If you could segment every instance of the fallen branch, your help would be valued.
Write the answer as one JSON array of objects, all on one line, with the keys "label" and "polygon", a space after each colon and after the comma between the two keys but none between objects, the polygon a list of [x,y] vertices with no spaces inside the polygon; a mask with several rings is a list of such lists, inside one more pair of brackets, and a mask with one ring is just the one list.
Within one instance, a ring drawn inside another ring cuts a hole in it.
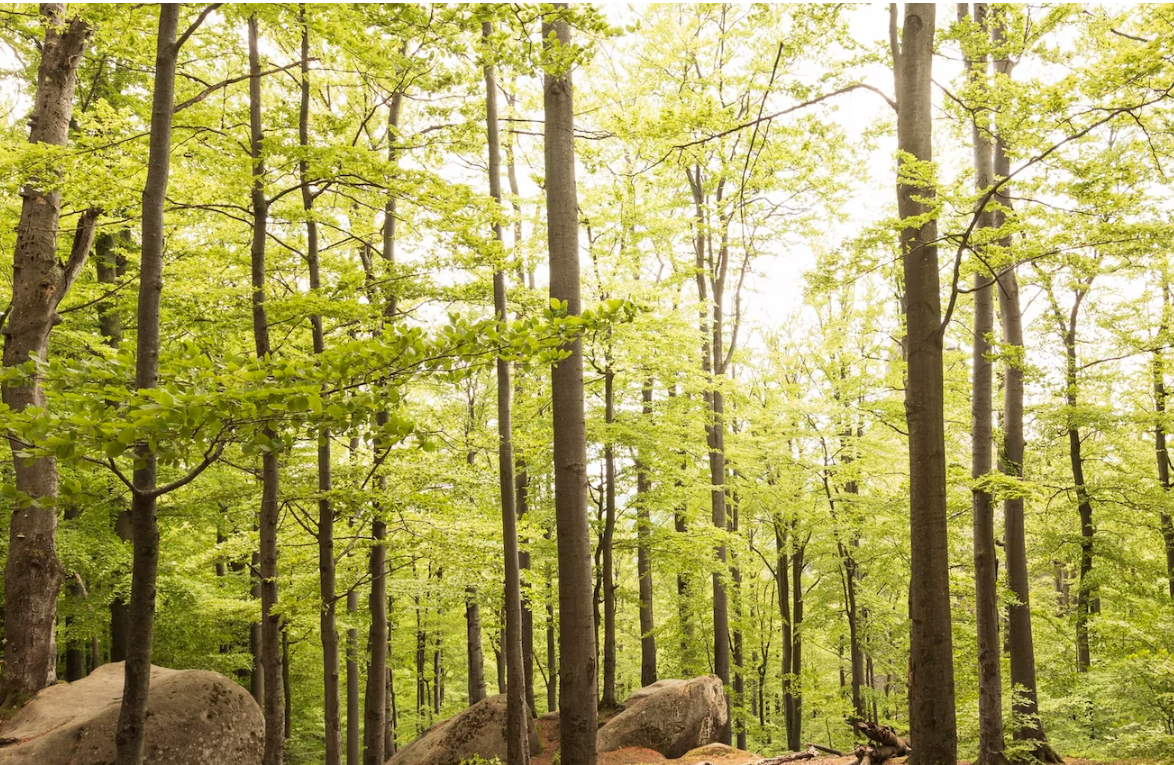
[{"label": "fallen branch", "polygon": [[818,756],[820,752],[812,745],[805,751],[792,753],[765,759],[757,761],[754,765],[784,765],[787,763],[797,762],[812,759]]}]

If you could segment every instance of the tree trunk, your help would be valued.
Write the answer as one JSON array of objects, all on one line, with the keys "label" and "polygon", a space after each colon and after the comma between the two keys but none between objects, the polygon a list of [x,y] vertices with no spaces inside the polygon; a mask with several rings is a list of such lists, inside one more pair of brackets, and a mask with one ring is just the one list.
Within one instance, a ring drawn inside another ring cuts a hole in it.
[{"label": "tree trunk", "polygon": [[[317,434],[318,510],[317,544],[318,548],[319,588],[321,601],[319,627],[323,661],[325,765],[340,765],[342,757],[340,694],[339,636],[336,624],[336,570],[334,558],[334,510],[329,495],[332,489],[331,438],[329,430],[323,427]],[[303,208],[306,214],[306,253],[311,291],[317,294],[321,288],[318,229],[313,210],[315,195],[309,176],[308,161],[304,156],[299,162]],[[309,26],[304,5],[298,8],[302,25],[299,130],[299,145],[304,152],[309,150],[310,99],[309,48]],[[323,321],[320,313],[310,316],[314,354],[322,354],[325,349]]]},{"label": "tree trunk", "polygon": [[[544,577],[546,585],[546,627],[545,632],[547,675],[546,680],[547,712],[558,710],[558,663],[555,600],[553,571],[547,563],[544,567]],[[548,543],[551,539],[551,529],[547,527],[545,537]]]},{"label": "tree trunk", "polygon": [[[742,575],[735,556],[731,556],[731,581],[733,586],[734,622],[732,637],[733,683],[732,689],[735,705],[740,709],[744,707],[744,694],[745,686],[743,672],[743,651],[744,645],[742,627]],[[739,531],[739,505],[736,493],[732,491],[729,498],[731,510],[730,533],[736,535]],[[745,725],[739,720],[734,726],[737,730],[736,739],[736,747],[745,751],[747,743]]]},{"label": "tree trunk", "polygon": [[[641,686],[648,686],[658,681],[654,611],[653,606],[653,579],[651,563],[651,539],[652,529],[649,502],[652,487],[647,446],[642,445],[637,463],[637,559],[640,606],[639,614],[641,639]],[[652,420],[653,380],[646,377],[641,391],[643,416],[646,421]]]},{"label": "tree trunk", "polygon": [[[527,765],[530,757],[528,720],[532,709],[527,702],[527,687],[531,680],[525,673],[523,650],[523,615],[515,497],[514,457],[512,437],[510,364],[500,356],[496,360],[499,482],[502,514],[505,579],[503,597],[506,619],[503,651],[507,666],[507,765]],[[487,61],[484,68],[488,146],[488,164],[490,193],[499,208],[502,204],[500,150],[495,69],[492,63]],[[498,265],[493,276],[494,313],[497,320],[504,323],[508,318],[504,267]],[[483,41],[488,52],[493,31],[493,24],[487,21],[482,24]],[[500,222],[495,222],[493,229],[494,240],[504,249],[504,235]]]},{"label": "tree trunk", "polygon": [[949,582],[942,350],[943,334],[937,250],[937,219],[922,219],[931,210],[924,200],[933,199],[935,190],[903,176],[907,162],[932,162],[932,123],[931,78],[936,7],[932,4],[906,3],[901,41],[896,38],[896,6],[892,4],[893,52],[898,111],[898,147],[901,153],[898,188],[898,208],[901,220],[922,220],[901,229],[901,245],[904,269],[907,367],[905,404],[908,425],[910,458],[910,616],[912,622],[909,679],[909,713],[914,765],[954,765],[957,760],[957,743]]},{"label": "tree trunk", "polygon": [[[706,426],[710,476],[711,522],[721,535],[726,533],[724,419],[724,396],[717,386],[717,378],[724,374],[722,339],[723,331],[722,322],[726,252],[724,239],[719,253],[720,275],[713,271],[713,244],[707,230],[705,207],[706,198],[702,167],[696,166],[695,175],[687,173],[694,201],[695,259],[702,340],[702,370],[713,386],[705,394],[705,400],[709,406],[709,421]],[[727,566],[727,549],[723,540],[716,548],[717,565],[712,576],[713,598],[713,618],[714,672],[722,681],[729,705],[730,669],[730,646],[728,600],[724,582]],[[720,743],[731,744],[731,730],[728,724],[719,737]],[[710,309],[707,282],[712,284],[712,324],[708,318]]]},{"label": "tree trunk", "polygon": [[[1063,762],[1049,745],[1039,717],[1030,604],[1030,595],[1025,536],[1024,505],[1022,496],[1013,496],[1003,500],[1007,582],[1014,599],[1008,606],[1008,637],[1014,720],[1018,721],[1012,734],[1015,740],[1034,742],[1033,756],[1047,763]],[[1006,361],[1003,372],[1004,404],[1003,422],[1004,438],[1000,462],[1000,470],[1009,477],[1020,479],[1024,476],[1024,345],[1018,283],[1014,264],[999,273],[997,279],[1000,320]],[[995,195],[994,226],[1001,229],[1012,206],[1009,185],[1005,183]],[[1006,179],[1010,173],[1010,164],[1002,138],[996,135],[993,157],[993,168],[995,179]],[[1005,53],[998,53],[994,63],[996,73],[1010,78],[1012,64]],[[997,20],[992,29],[992,40],[997,50],[1005,46],[1004,29]],[[999,245],[1006,253],[1013,253],[1011,234],[1000,234]]]},{"label": "tree trunk", "polygon": [[[179,6],[160,6],[147,178],[142,196],[142,244],[137,324],[136,388],[141,391],[158,386],[160,305],[163,282],[164,207],[169,177],[172,111],[178,49],[176,42]],[[136,447],[136,461],[142,463],[134,470],[131,509],[133,545],[132,583],[129,606],[126,657],[124,667],[124,687],[116,735],[116,760],[119,765],[138,765],[143,755],[151,665],[159,547],[159,536],[156,512],[156,456],[144,443]]]},{"label": "tree trunk", "polygon": [[470,706],[486,698],[487,693],[484,672],[484,663],[481,636],[481,620],[479,606],[477,602],[477,588],[471,585],[466,588],[466,615],[468,700]]},{"label": "tree trunk", "polygon": [[[1165,385],[1164,358],[1161,345],[1166,342],[1165,338],[1170,326],[1170,290],[1165,268],[1163,267],[1161,279],[1162,307],[1162,319],[1159,327],[1157,345],[1153,353],[1153,379],[1156,415],[1155,422],[1155,438],[1157,465],[1160,484],[1165,495],[1169,498],[1171,488],[1170,461],[1166,440],[1167,391]],[[1174,600],[1174,522],[1168,512],[1162,511],[1159,515],[1160,530],[1162,534],[1166,558],[1167,577],[1170,597]]]},{"label": "tree trunk", "polygon": [[[373,544],[369,556],[369,573],[371,584],[369,599],[370,623],[367,648],[369,657],[364,707],[363,765],[382,765],[386,759],[385,736],[387,699],[388,641],[389,636],[386,579],[386,522],[381,516],[381,505],[376,501],[372,523]],[[395,265],[396,200],[394,195],[389,195],[384,208],[382,259],[391,267]],[[394,165],[398,164],[397,139],[404,92],[396,91],[392,95],[388,110],[388,160]],[[382,321],[388,321],[397,314],[397,298],[393,291],[385,296]],[[386,493],[386,476],[376,467],[375,484],[377,497]],[[377,427],[383,428],[390,421],[389,412],[382,410],[376,414]],[[383,447],[382,438],[374,439],[374,460],[380,460],[379,453]]]},{"label": "tree trunk", "polygon": [[[277,453],[272,447],[262,455],[261,475],[262,495],[258,524],[259,532],[259,568],[261,607],[260,659],[265,692],[263,708],[265,731],[263,765],[281,765],[284,751],[283,727],[285,702],[282,683],[281,618],[275,611],[278,600],[277,570],[278,550],[277,539],[279,516],[279,469]],[[250,129],[253,164],[252,208],[253,226],[251,253],[253,327],[257,358],[266,359],[271,353],[267,312],[265,302],[268,201],[264,191],[263,133],[261,111],[261,74],[258,45],[258,25],[256,15],[250,16],[248,24],[250,77],[249,84]],[[267,426],[262,435],[272,444],[277,434]]]},{"label": "tree trunk", "polygon": [[[126,265],[126,256],[114,252],[115,244],[124,247],[130,245],[131,231],[123,228],[116,236],[105,232],[95,238],[95,252],[97,280],[109,290],[113,290],[119,279],[125,275]],[[122,594],[116,594],[110,604],[110,662],[124,661],[126,656],[128,621],[128,604]],[[113,301],[101,301],[98,307],[99,331],[107,345],[116,350],[120,349],[122,338],[121,317]],[[115,521],[115,533],[122,542],[132,542],[132,527],[129,509],[121,505],[125,509],[120,510]]]},{"label": "tree trunk", "polygon": [[[358,636],[356,627],[350,627],[347,632],[346,654],[347,698],[346,727],[346,765],[358,765],[360,758],[360,747],[361,730],[359,702]],[[347,611],[352,620],[357,616],[358,606],[357,593],[353,588],[347,592]]]},{"label": "tree trunk", "polygon": [[1092,614],[1098,612],[1091,577],[1093,565],[1093,545],[1095,533],[1091,500],[1085,480],[1081,436],[1075,419],[1078,402],[1079,385],[1077,373],[1077,321],[1079,306],[1084,293],[1079,291],[1071,312],[1067,329],[1063,336],[1066,355],[1065,399],[1068,410],[1068,434],[1070,463],[1077,497],[1081,534],[1076,623],[1077,673],[1085,673],[1090,667],[1090,647],[1089,624]]},{"label": "tree trunk", "polygon": [[[603,686],[600,709],[615,709],[619,706],[616,696],[616,588],[614,568],[614,537],[616,520],[615,487],[615,458],[610,427],[604,447],[605,487],[604,526],[600,545],[602,549],[602,583],[604,614]],[[614,423],[614,373],[609,364],[604,374],[605,400],[605,422],[609,427]]]},{"label": "tree trunk", "polygon": [[[534,682],[534,624],[532,607],[531,586],[523,590],[522,605],[522,644],[523,668],[526,685],[526,699],[532,716],[537,717]],[[507,175],[514,210],[513,246],[520,259],[520,245],[522,238],[521,204],[518,200],[520,194],[514,159],[513,138],[506,142]],[[515,450],[515,474],[517,517],[520,525],[529,513],[529,478],[526,458]],[[531,559],[529,550],[520,546],[518,553],[520,571],[530,571]],[[522,401],[522,388],[520,381],[511,386],[516,403]],[[519,285],[524,287],[525,265],[519,261]],[[519,319],[525,318],[520,310],[516,313]]]},{"label": "tree trunk", "polygon": [[[554,364],[552,378],[553,439],[559,595],[559,652],[561,659],[560,733],[562,765],[595,765],[597,721],[596,663],[593,626],[591,545],[587,514],[587,493],[582,341],[578,336],[563,347],[570,355]],[[565,304],[568,317],[581,314],[578,239],[578,213],[573,126],[573,96],[570,70],[544,74],[544,144],[548,238],[550,258],[550,297]],[[556,42],[561,52],[570,44],[570,27],[563,17],[567,5],[559,3],[543,21],[543,38],[548,52]]]},{"label": "tree trunk", "polygon": [[[63,574],[56,552],[58,476],[54,457],[40,457],[28,464],[18,455],[25,448],[18,438],[9,439],[13,455],[16,490],[30,501],[12,510],[4,584],[5,606],[2,709],[13,709],[56,680],[56,652],[54,636],[57,598]],[[59,319],[55,310],[89,253],[96,213],[83,213],[69,261],[63,266],[55,255],[62,199],[59,191],[44,192],[32,183],[21,189],[21,210],[13,262],[12,297],[4,328],[3,366],[9,368],[27,363],[31,356],[46,359],[50,332]],[[46,25],[28,143],[66,146],[78,65],[91,30],[79,17],[64,21],[65,4],[45,3],[40,6]],[[3,402],[15,413],[46,405],[38,374],[34,374],[20,384],[2,387]],[[55,186],[55,178],[44,178],[46,186]]]},{"label": "tree trunk", "polygon": [[[994,533],[994,508],[991,493],[976,484],[972,489],[972,506],[979,688],[979,744],[978,761],[984,765],[1000,765],[1007,762],[1004,755],[997,557]],[[994,329],[993,276],[978,269],[973,276],[974,305],[972,358],[973,378],[971,417],[972,478],[977,483],[993,470],[992,398],[993,378],[990,337]],[[976,112],[971,125],[976,194],[984,194],[993,182],[993,162],[989,120],[984,112]],[[968,40],[962,44],[967,76],[984,94],[988,86],[989,61],[985,52],[975,57]],[[976,209],[976,233],[993,226],[992,210]],[[986,3],[975,3],[974,22],[981,31],[986,27]],[[965,23],[969,16],[966,3],[959,3],[957,10],[959,21]]]}]

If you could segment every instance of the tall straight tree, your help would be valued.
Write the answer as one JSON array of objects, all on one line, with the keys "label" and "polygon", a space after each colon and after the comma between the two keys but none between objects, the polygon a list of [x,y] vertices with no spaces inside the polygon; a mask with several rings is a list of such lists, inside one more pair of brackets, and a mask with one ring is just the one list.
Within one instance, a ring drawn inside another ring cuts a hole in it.
[{"label": "tall straight tree", "polygon": [[933,158],[931,85],[936,5],[906,3],[900,38],[897,33],[896,4],[890,4],[890,30],[898,110],[898,212],[904,224],[900,235],[905,294],[905,346],[907,363],[905,401],[910,453],[910,580],[909,607],[912,624],[909,666],[909,713],[914,765],[955,765],[957,750],[947,526],[943,370],[943,327],[938,270],[937,223],[929,202],[936,195],[932,184],[924,181]]},{"label": "tall straight tree", "polygon": [[[1171,489],[1170,460],[1167,444],[1166,422],[1168,394],[1165,383],[1165,364],[1163,344],[1168,342],[1166,338],[1170,328],[1171,300],[1167,266],[1163,261],[1160,272],[1161,318],[1153,353],[1152,368],[1155,409],[1155,444],[1159,482],[1164,495],[1170,495]],[[1159,528],[1163,539],[1169,594],[1174,600],[1174,523],[1169,512],[1163,510],[1159,515]]]},{"label": "tall straight tree", "polygon": [[[319,587],[321,600],[319,629],[322,648],[323,665],[325,765],[340,765],[342,758],[341,726],[339,637],[336,620],[336,570],[334,556],[334,508],[329,496],[332,490],[331,433],[324,427],[317,433],[318,518],[317,528]],[[304,154],[299,161],[302,203],[306,216],[306,254],[310,289],[316,293],[321,289],[318,224],[314,217],[315,192],[309,173],[308,159]],[[310,145],[310,114],[311,94],[309,22],[306,17],[306,5],[299,6],[299,18],[302,24],[299,129],[299,147],[307,152]],[[323,319],[319,313],[310,317],[314,354],[322,354],[325,350]]]},{"label": "tall straight tree", "polygon": [[[5,574],[4,651],[2,677],[4,709],[16,706],[56,680],[56,653],[54,635],[57,599],[63,575],[56,549],[58,479],[56,460],[48,455],[30,461],[17,455],[27,447],[17,438],[11,438],[16,490],[28,500],[12,511]],[[12,297],[4,328],[3,366],[8,368],[26,364],[31,356],[46,359],[50,332],[57,319],[56,309],[84,264],[93,240],[97,212],[82,213],[68,261],[60,263],[56,250],[62,199],[60,190],[44,191],[57,185],[52,173],[23,187],[13,264]],[[65,4],[43,3],[40,11],[46,23],[28,143],[62,147],[67,143],[79,62],[90,34],[89,26],[76,17],[65,22]],[[26,381],[2,387],[3,403],[17,414],[28,407],[45,407],[45,396],[36,373]]]},{"label": "tall straight tree", "polygon": [[[637,478],[637,567],[639,580],[641,652],[641,686],[648,686],[658,681],[654,611],[653,606],[653,580],[651,560],[651,541],[652,529],[650,499],[652,488],[649,448],[648,444],[641,444],[636,463]],[[641,390],[642,409],[641,413],[646,423],[651,422],[653,411],[653,378],[645,378]]]},{"label": "tall straight tree", "polygon": [[[1031,755],[1047,763],[1062,763],[1061,759],[1048,743],[1039,715],[1030,601],[1030,588],[1025,535],[1024,500],[1021,494],[1011,493],[1003,502],[1007,582],[1014,599],[1008,606],[1008,643],[1015,741],[1032,743]],[[1003,442],[1000,457],[1000,469],[1008,477],[1020,479],[1024,476],[1025,445],[1024,426],[1024,353],[1023,320],[1016,269],[1013,259],[1011,264],[1001,270],[997,278],[1000,321],[1004,350],[1003,387]],[[1013,65],[1008,54],[1002,12],[996,11],[992,19],[991,30],[996,86],[1004,86],[1011,75]],[[1012,209],[1009,184],[1004,182],[995,195],[994,225],[1000,230],[999,245],[1007,257],[1013,257],[1013,237],[1003,228]],[[1002,132],[997,130],[993,150],[994,181],[998,182],[1010,176],[1010,162]]]},{"label": "tall straight tree", "polygon": [[[124,689],[116,735],[116,760],[119,765],[137,765],[142,761],[152,654],[159,547],[157,498],[193,480],[219,456],[221,447],[213,443],[198,466],[177,480],[158,487],[156,455],[147,443],[136,446],[136,466],[130,483],[133,554],[131,595],[128,610]],[[160,5],[147,175],[142,197],[142,240],[138,302],[135,386],[140,391],[158,387],[160,343],[160,313],[163,283],[164,213],[170,170],[170,153],[176,70],[179,50],[216,6],[208,6],[177,39],[179,4]]]},{"label": "tall straight tree", "polygon": [[[263,707],[265,730],[263,765],[281,765],[284,751],[284,698],[282,676],[281,617],[276,611],[278,596],[277,572],[278,552],[277,537],[279,517],[279,468],[277,451],[272,446],[263,453],[261,470],[262,494],[259,516],[259,573],[261,596],[261,667],[265,691]],[[261,79],[257,16],[252,14],[248,20],[250,144],[253,180],[251,193],[252,233],[250,252],[252,320],[256,356],[264,361],[271,353],[269,326],[265,301],[266,281],[266,245],[269,202],[265,194],[265,168],[263,150]],[[276,433],[267,425],[262,434],[271,445],[276,439]]]},{"label": "tall straight tree", "polygon": [[[505,576],[503,595],[505,625],[503,650],[506,660],[507,727],[507,765],[526,765],[529,761],[529,707],[526,688],[531,681],[526,675],[523,657],[523,619],[518,542],[511,409],[511,378],[509,361],[499,356],[496,360],[498,451],[499,481],[501,503]],[[487,56],[484,66],[486,101],[489,189],[499,211],[502,207],[501,169],[501,146],[498,122],[496,71],[491,57],[493,25],[491,21],[482,21],[483,52]],[[498,262],[495,267],[493,282],[494,313],[498,321],[507,322],[507,298],[504,263]],[[497,218],[492,229],[499,259],[504,256],[504,236],[501,221]]]},{"label": "tall straight tree", "polygon": [[[368,572],[371,582],[369,601],[370,624],[368,636],[369,663],[364,704],[364,765],[382,765],[385,760],[387,737],[385,729],[389,724],[387,705],[389,696],[387,677],[389,636],[386,573],[386,526],[380,502],[375,502],[372,523],[373,542],[368,561]],[[396,241],[396,198],[390,193],[384,207],[382,257],[388,265],[394,266]],[[398,88],[392,95],[388,107],[388,159],[394,166],[398,159],[399,127],[404,92]],[[393,291],[383,301],[381,324],[394,318],[398,309],[397,297]],[[386,493],[386,476],[376,467],[375,485],[378,497]],[[385,408],[377,412],[376,423],[381,429],[390,422],[390,414]],[[377,462],[384,440],[377,436],[374,442]],[[368,263],[368,278],[373,275]]]},{"label": "tall straight tree", "polygon": [[[578,336],[563,347],[566,357],[554,364],[552,374],[553,451],[559,592],[559,652],[561,668],[560,721],[561,758],[563,765],[595,765],[597,721],[596,659],[592,594],[592,559],[587,510],[587,466],[584,405],[582,340]],[[545,58],[544,91],[544,154],[551,300],[558,300],[569,317],[581,314],[577,192],[575,174],[573,91],[570,67],[571,39],[566,3],[557,3],[542,21]]]},{"label": "tall straight tree", "polygon": [[[1007,762],[1004,752],[1002,706],[1001,649],[999,642],[999,598],[997,580],[997,555],[994,532],[994,506],[991,494],[979,483],[993,468],[992,399],[993,370],[990,341],[994,326],[993,276],[977,267],[973,279],[974,308],[972,358],[973,382],[971,415],[972,481],[972,514],[975,575],[979,695],[979,762],[985,765],[1002,765]],[[967,3],[958,3],[958,20],[964,27],[963,57],[967,77],[980,95],[985,94],[988,84],[989,56],[984,52],[987,45],[984,32],[987,18],[986,3],[975,3],[973,15],[974,33],[969,26],[970,15]],[[993,162],[989,117],[985,111],[975,111],[971,124],[976,192],[981,196],[992,186]],[[979,217],[974,230],[980,235],[993,226],[993,211],[985,206],[973,213]]]}]

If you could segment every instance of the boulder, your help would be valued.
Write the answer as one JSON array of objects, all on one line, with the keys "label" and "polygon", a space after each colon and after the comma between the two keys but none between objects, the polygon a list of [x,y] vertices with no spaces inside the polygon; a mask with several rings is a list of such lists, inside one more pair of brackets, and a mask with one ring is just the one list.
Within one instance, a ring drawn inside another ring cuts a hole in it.
[{"label": "boulder", "polygon": [[710,675],[688,680],[662,680],[632,694],[624,703],[625,709],[604,725],[597,734],[597,747],[600,752],[612,751],[627,747],[642,747],[659,752],[667,758],[675,759],[698,747],[718,741],[729,724],[728,710],[722,683],[716,675]]},{"label": "boulder", "polygon": [[[245,689],[222,675],[213,672],[152,667],[143,761],[156,765],[206,765],[211,763],[260,764],[262,757],[264,724],[260,708]],[[115,737],[124,681],[124,664],[120,663],[103,665],[82,681],[58,684],[44,689],[0,727],[0,762],[4,765],[107,765],[115,761]]]},{"label": "boulder", "polygon": [[[504,693],[487,698],[448,719],[435,724],[413,741],[401,749],[387,761],[387,765],[455,765],[475,755],[487,759],[498,758],[504,762],[507,758],[506,724],[507,720],[507,698]],[[526,713],[531,753],[535,754],[541,752],[541,743],[533,719]]]}]

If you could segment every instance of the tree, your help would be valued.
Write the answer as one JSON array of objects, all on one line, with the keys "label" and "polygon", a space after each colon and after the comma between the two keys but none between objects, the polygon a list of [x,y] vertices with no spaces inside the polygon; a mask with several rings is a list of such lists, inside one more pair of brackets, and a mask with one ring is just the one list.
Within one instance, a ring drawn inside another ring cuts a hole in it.
[{"label": "tree", "polygon": [[916,765],[953,765],[957,758],[946,511],[946,459],[944,437],[942,349],[944,329],[938,278],[937,223],[930,203],[934,196],[930,164],[932,160],[931,83],[935,5],[908,3],[905,9],[900,39],[897,33],[896,5],[891,5],[890,30],[898,109],[898,211],[903,224],[900,237],[904,277],[905,348],[907,367],[905,402],[909,436],[910,486],[910,582],[909,597],[911,628],[909,700],[910,734],[916,745],[912,756]]},{"label": "tree", "polygon": [[[529,761],[529,741],[527,687],[531,681],[524,671],[522,632],[522,603],[515,494],[514,456],[512,438],[510,365],[508,360],[499,356],[496,360],[498,448],[498,459],[505,574],[503,596],[505,615],[504,647],[507,666],[507,719],[506,732],[508,765],[527,765]],[[494,29],[492,21],[482,21],[482,40],[486,57],[484,72],[490,194],[500,212],[502,204],[500,142],[498,120],[496,70],[489,53]],[[498,264],[493,274],[493,294],[494,316],[500,323],[508,320],[505,269]],[[499,249],[497,256],[504,256],[504,239],[502,223],[494,221],[493,241]],[[580,373],[580,396],[582,382]]]},{"label": "tree", "polygon": [[[17,505],[9,529],[8,555],[5,570],[5,646],[3,664],[3,708],[14,708],[56,679],[54,630],[56,603],[62,577],[56,546],[58,483],[57,463],[52,456],[29,457],[20,438],[9,437],[14,466]],[[97,209],[81,213],[68,259],[63,264],[57,257],[57,236],[63,199],[50,165],[21,190],[21,210],[13,263],[12,301],[5,313],[3,366],[26,369],[26,379],[4,382],[3,403],[17,415],[30,407],[43,408],[46,403],[35,364],[46,361],[50,333],[57,318],[56,309],[84,265],[93,242]],[[28,143],[62,147],[67,145],[78,64],[92,29],[77,16],[65,20],[65,4],[47,3],[40,5],[46,28],[37,75],[35,100]]]},{"label": "tree", "polygon": [[[991,336],[994,322],[994,276],[978,265],[973,276],[974,307],[972,360],[973,384],[971,413],[972,495],[979,685],[979,762],[994,765],[1005,763],[1003,735],[1001,666],[999,636],[999,604],[993,499],[991,493],[981,484],[993,467]],[[988,87],[988,58],[984,51],[987,41],[986,34],[987,12],[985,3],[974,3],[974,22],[982,36],[962,42],[968,83],[981,91]],[[971,125],[976,194],[983,195],[993,181],[993,160],[989,119],[983,114],[975,116]],[[975,212],[979,219],[975,229],[980,236],[994,225],[993,211],[984,208]],[[969,4],[958,4],[958,20],[964,27],[963,34],[969,33]]]},{"label": "tree", "polygon": [[[566,765],[594,765],[596,758],[596,667],[592,601],[592,565],[587,514],[587,466],[584,415],[582,339],[576,336],[562,348],[566,355],[552,369],[555,504],[559,586],[559,651],[561,667],[560,722],[561,760]],[[581,315],[578,240],[578,213],[575,166],[571,41],[566,4],[556,4],[554,12],[543,18],[544,59],[544,145],[548,243],[550,255],[550,297],[569,318]]]},{"label": "tree", "polygon": [[[262,498],[258,517],[259,539],[259,574],[261,597],[261,632],[260,659],[265,691],[263,709],[266,723],[263,761],[265,765],[281,765],[284,752],[284,698],[282,681],[281,616],[277,610],[278,592],[278,564],[279,484],[278,441],[273,427],[265,426],[260,436],[269,446],[263,450],[261,464]],[[262,118],[261,79],[257,15],[248,17],[250,150],[253,183],[251,193],[252,235],[250,248],[252,320],[256,357],[264,361],[272,353],[266,304],[266,251],[269,204],[265,188],[264,138]]]}]

